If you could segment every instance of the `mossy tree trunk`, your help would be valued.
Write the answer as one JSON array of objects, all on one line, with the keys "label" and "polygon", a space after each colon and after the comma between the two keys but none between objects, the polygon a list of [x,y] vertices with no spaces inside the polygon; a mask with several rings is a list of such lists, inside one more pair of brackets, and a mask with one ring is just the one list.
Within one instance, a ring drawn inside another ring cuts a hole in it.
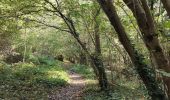
[{"label": "mossy tree trunk", "polygon": [[99,82],[99,84],[101,88],[101,90],[107,90],[108,88],[108,82],[107,77],[105,71],[105,69],[103,63],[102,58],[100,54],[96,54],[95,52],[95,54],[91,56],[92,61],[93,59],[94,64],[96,67],[98,71],[98,75],[97,75]]},{"label": "mossy tree trunk", "polygon": [[[140,2],[137,0],[123,0],[125,3],[129,8],[132,12],[136,19],[139,27],[141,31],[142,35],[144,39],[143,39],[145,44],[147,48],[151,54],[155,61],[155,66],[160,69],[164,70],[165,72],[170,73],[170,64],[167,58],[164,53],[162,48],[159,42],[159,40],[157,34],[156,29],[153,18],[151,14],[146,0],[140,0]],[[168,77],[163,76],[163,80],[167,87],[167,93],[170,99],[170,78]]]},{"label": "mossy tree trunk", "polygon": [[113,4],[112,0],[98,0],[98,1],[102,8],[105,13],[109,19],[112,25],[115,29],[117,33],[120,42],[121,42],[125,49],[128,53],[137,71],[139,75],[146,87],[150,96],[151,96],[152,100],[166,100],[166,94],[165,96],[164,92],[159,86],[156,80],[155,73],[153,69],[149,67],[143,62],[144,60],[144,59],[134,48],[131,43],[123,26],[120,21],[119,16],[118,16],[115,8]]}]

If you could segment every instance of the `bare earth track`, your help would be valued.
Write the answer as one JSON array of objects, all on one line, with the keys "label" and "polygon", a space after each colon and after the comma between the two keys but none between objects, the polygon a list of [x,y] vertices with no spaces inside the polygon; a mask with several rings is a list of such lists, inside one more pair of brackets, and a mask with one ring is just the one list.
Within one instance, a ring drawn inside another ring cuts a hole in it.
[{"label": "bare earth track", "polygon": [[69,72],[70,82],[69,80],[69,85],[68,85],[65,87],[63,87],[56,92],[52,94],[49,96],[49,100],[81,100],[81,95],[83,91],[83,90],[85,87],[85,82],[84,78],[80,75],[75,73],[76,72],[69,71],[68,74]]}]

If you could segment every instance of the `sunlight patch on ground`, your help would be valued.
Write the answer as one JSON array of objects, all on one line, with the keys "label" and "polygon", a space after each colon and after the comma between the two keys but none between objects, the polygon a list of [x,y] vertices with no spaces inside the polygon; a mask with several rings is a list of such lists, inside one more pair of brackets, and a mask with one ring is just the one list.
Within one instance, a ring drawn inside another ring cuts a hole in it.
[{"label": "sunlight patch on ground", "polygon": [[63,79],[69,80],[67,73],[64,71],[48,71],[47,73],[49,78],[56,78],[61,77],[59,78]]},{"label": "sunlight patch on ground", "polygon": [[77,74],[72,74],[71,72],[70,77],[71,80],[69,82],[69,84],[74,85],[85,85],[85,80],[82,78],[83,77]]}]

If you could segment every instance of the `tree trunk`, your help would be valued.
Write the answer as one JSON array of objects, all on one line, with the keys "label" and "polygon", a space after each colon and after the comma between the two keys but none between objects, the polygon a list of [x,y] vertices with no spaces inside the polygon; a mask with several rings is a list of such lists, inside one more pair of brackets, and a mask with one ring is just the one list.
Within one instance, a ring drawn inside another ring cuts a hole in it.
[{"label": "tree trunk", "polygon": [[105,71],[105,70],[101,56],[102,55],[99,55],[95,53],[95,54],[91,56],[92,60],[93,60],[94,64],[98,70],[99,72],[98,76],[99,84],[101,88],[101,90],[107,90],[108,88],[108,82],[107,77]]},{"label": "tree trunk", "polygon": [[[150,52],[154,59],[156,63],[156,66],[160,69],[164,70],[165,72],[170,73],[170,67],[169,62],[163,51],[158,39],[154,24],[153,18],[150,13],[149,8],[145,0],[141,0],[141,4],[142,3],[141,5],[138,0],[124,0],[125,4],[130,8],[134,15],[137,21],[138,25],[139,26],[143,36],[144,40],[144,42],[146,46]],[[167,92],[169,99],[170,97],[170,78],[166,77],[163,77],[163,79],[168,89]]]},{"label": "tree trunk", "polygon": [[95,37],[94,35],[95,39],[95,54],[94,54],[92,59],[93,59],[95,66],[97,67],[100,74],[99,75],[99,83],[102,91],[103,90],[107,90],[108,86],[107,77],[105,71],[104,65],[102,59],[101,47],[100,43],[100,39],[99,28],[100,22],[98,22],[98,18],[100,13],[100,9],[99,11],[97,11],[95,16],[94,17],[94,33]]},{"label": "tree trunk", "polygon": [[133,63],[136,68],[138,73],[146,87],[149,93],[149,94],[152,98],[152,100],[165,100],[166,97],[163,90],[160,88],[156,80],[154,70],[146,65],[143,61],[144,61],[144,58],[135,50],[131,44],[131,43],[123,26],[121,23],[114,6],[113,7],[112,0],[98,0],[99,3],[109,19],[112,25],[115,29],[118,35],[118,37],[120,41],[124,47],[125,49],[128,53]]},{"label": "tree trunk", "polygon": [[95,52],[101,54],[101,50],[100,39],[99,28],[99,24],[101,24],[97,22],[97,18],[98,14],[95,19],[95,23],[94,21],[95,25],[94,30],[96,31],[94,32],[95,38]]},{"label": "tree trunk", "polygon": [[87,58],[85,53],[83,52],[81,52],[79,56],[79,63],[85,65],[87,65]]},{"label": "tree trunk", "polygon": [[170,19],[170,0],[161,0],[165,9],[166,9],[167,13]]},{"label": "tree trunk", "polygon": [[[85,65],[87,65],[87,58],[86,54],[82,48],[81,49],[79,56],[79,63]],[[85,47],[87,47],[86,44],[87,43],[84,43]]]}]

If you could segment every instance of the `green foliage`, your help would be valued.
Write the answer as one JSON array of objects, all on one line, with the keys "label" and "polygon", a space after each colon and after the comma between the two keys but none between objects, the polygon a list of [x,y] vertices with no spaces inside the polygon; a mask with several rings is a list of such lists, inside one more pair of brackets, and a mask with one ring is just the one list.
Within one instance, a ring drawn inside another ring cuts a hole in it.
[{"label": "green foliage", "polygon": [[31,63],[19,63],[12,65],[0,64],[0,99],[10,99],[14,100],[19,99],[35,99],[33,100],[47,99],[47,96],[50,91],[53,91],[53,89],[57,89],[59,86],[63,86],[67,84],[68,79],[68,75],[67,74],[64,70],[59,62],[56,62],[56,63],[50,66],[51,65],[39,65],[37,66]]},{"label": "green foliage", "polygon": [[91,67],[83,65],[77,64],[76,64],[71,67],[71,71],[73,71],[80,74],[84,77],[88,79],[94,79],[95,76]]},{"label": "green foliage", "polygon": [[38,58],[39,62],[42,64],[50,65],[54,65],[56,61],[54,60],[55,59],[48,56],[41,56],[39,57]]},{"label": "green foliage", "polygon": [[[12,98],[12,100],[29,98],[30,99],[47,99],[46,95],[48,94],[48,90],[56,87],[65,85],[68,81],[68,77],[65,71],[61,68],[62,64],[60,62],[56,62],[52,57],[62,54],[66,58],[74,58],[79,59],[82,49],[78,43],[73,38],[73,37],[66,32],[63,32],[59,29],[65,30],[69,30],[65,22],[56,14],[56,10],[49,4],[45,3],[44,4],[45,0],[1,0],[0,5],[0,54],[2,50],[7,52],[6,47],[9,52],[17,52],[23,55],[26,54],[26,62],[30,63],[21,63],[10,65],[4,63],[0,63],[0,91],[0,95],[0,99],[7,98]],[[67,18],[72,20],[76,30],[79,35],[81,41],[86,44],[86,46],[90,54],[95,51],[94,42],[95,41],[94,34],[97,31],[100,35],[101,46],[104,63],[112,62],[113,67],[115,66],[122,67],[126,67],[131,63],[130,61],[126,62],[130,58],[126,59],[127,54],[118,40],[113,28],[111,28],[110,23],[108,19],[105,15],[102,10],[99,12],[99,16],[95,17],[100,7],[96,1],[86,0],[59,0],[59,7],[54,0],[48,0],[62,12]],[[149,54],[140,36],[140,30],[138,30],[137,24],[135,18],[131,12],[125,7],[123,2],[120,0],[114,2],[117,11],[126,30],[128,34],[127,34],[136,46],[134,47],[141,53],[145,55],[141,57],[137,57],[140,62],[139,65],[138,72],[141,72],[141,67],[145,72],[141,76],[145,75],[154,77],[153,71],[141,65],[151,65]],[[127,82],[121,80],[117,83],[125,87],[120,86],[116,87],[116,89],[109,91],[109,95],[103,92],[97,93],[93,89],[89,90],[90,95],[85,99],[93,100],[126,99],[140,99],[131,97],[135,96],[139,97],[134,93],[130,94],[134,87],[137,93],[136,89],[140,90],[144,87],[135,87],[133,82]],[[166,19],[163,13],[163,9],[159,7],[157,0],[153,0],[155,1],[155,7],[153,13],[155,21],[157,28],[163,35],[162,40],[169,38],[170,21]],[[72,66],[71,70],[82,75],[87,79],[94,80],[95,75],[90,67],[82,65],[76,64]],[[170,76],[169,73],[165,73],[164,71],[158,71],[164,76]],[[54,30],[48,27],[53,26],[53,25],[58,27]],[[34,19],[39,23],[35,23],[27,18]],[[95,21],[100,28],[96,30],[95,26]],[[143,89],[142,94],[147,92]],[[158,35],[159,39],[161,37]],[[115,73],[119,73],[118,71]]]},{"label": "green foliage", "polygon": [[27,59],[28,61],[34,63],[35,64],[39,64],[40,63],[38,57],[31,54],[30,54],[28,58]]},{"label": "green foliage", "polygon": [[87,87],[84,92],[83,100],[141,100],[139,99],[145,100],[148,96],[149,95],[144,96],[143,92],[142,94],[143,91],[136,90],[138,89],[136,88],[137,89],[132,89],[128,87],[120,86],[119,86],[109,87],[111,88],[107,91],[99,91],[99,88],[94,85],[90,85],[92,86]]},{"label": "green foliage", "polygon": [[45,65],[52,66],[56,64],[56,61],[59,65],[60,62],[57,61],[52,57],[45,55],[40,55],[36,56],[32,54],[30,54],[29,56],[28,54],[27,61],[28,62],[29,62],[39,65],[40,64]]}]

